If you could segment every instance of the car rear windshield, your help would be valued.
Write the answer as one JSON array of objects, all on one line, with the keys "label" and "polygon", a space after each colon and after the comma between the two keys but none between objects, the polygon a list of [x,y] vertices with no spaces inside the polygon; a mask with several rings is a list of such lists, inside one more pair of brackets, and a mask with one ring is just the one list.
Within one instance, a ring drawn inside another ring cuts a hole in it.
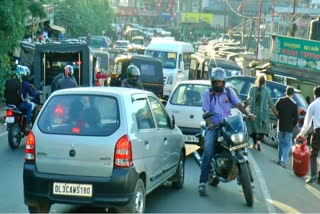
[{"label": "car rear windshield", "polygon": [[119,112],[117,100],[113,97],[106,96],[86,95],[58,95],[60,96],[55,96],[50,99],[44,108],[45,108],[39,117],[38,126],[43,133],[54,134],[77,135],[94,136],[106,136],[110,135],[116,131],[120,125],[119,116]]},{"label": "car rear windshield", "polygon": [[171,100],[170,98],[170,103],[174,105],[179,105],[194,106],[198,106],[198,107],[202,106],[203,95],[206,89],[210,88],[209,87],[208,85],[186,84],[181,84],[181,85],[177,87],[173,94]]}]

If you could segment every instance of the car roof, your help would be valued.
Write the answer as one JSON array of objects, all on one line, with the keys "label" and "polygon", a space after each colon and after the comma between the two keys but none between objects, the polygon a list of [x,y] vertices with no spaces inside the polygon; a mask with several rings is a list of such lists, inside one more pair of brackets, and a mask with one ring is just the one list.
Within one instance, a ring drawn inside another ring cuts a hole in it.
[{"label": "car roof", "polygon": [[[255,81],[257,77],[250,76],[246,75],[241,75],[239,76],[231,76],[226,78],[227,80],[230,79],[243,79],[245,78]],[[268,85],[269,84],[272,84],[277,86],[286,88],[288,86],[286,85],[278,82],[267,80]],[[295,88],[294,87],[295,93],[300,93],[301,91]]]},{"label": "car roof", "polygon": [[211,84],[209,80],[186,80],[182,81],[178,83],[179,85],[182,84],[200,84],[207,85],[211,85]]},{"label": "car roof", "polygon": [[72,88],[55,91],[52,95],[53,96],[59,95],[74,94],[107,94],[117,94],[123,96],[135,94],[140,93],[151,95],[154,94],[148,91],[130,88],[120,87],[79,87],[77,88]]}]

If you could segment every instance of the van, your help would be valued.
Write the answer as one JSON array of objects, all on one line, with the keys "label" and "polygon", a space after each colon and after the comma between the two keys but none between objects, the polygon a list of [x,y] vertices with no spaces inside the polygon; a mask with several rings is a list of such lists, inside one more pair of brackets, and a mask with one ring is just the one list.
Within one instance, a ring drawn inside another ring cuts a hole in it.
[{"label": "van", "polygon": [[177,83],[183,80],[187,80],[189,76],[189,71],[191,56],[195,51],[191,43],[183,42],[179,41],[163,40],[154,40],[146,47],[145,54],[159,59],[160,59],[163,65],[164,83],[163,97],[167,99],[170,95],[173,89]]}]

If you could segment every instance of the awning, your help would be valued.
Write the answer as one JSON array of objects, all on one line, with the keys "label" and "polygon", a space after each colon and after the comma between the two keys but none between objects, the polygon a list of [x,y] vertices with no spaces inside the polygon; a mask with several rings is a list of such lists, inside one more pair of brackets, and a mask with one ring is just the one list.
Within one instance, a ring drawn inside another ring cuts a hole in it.
[{"label": "awning", "polygon": [[52,28],[54,30],[60,31],[62,34],[65,34],[65,28],[62,27],[57,25],[51,24],[49,25],[51,29]]}]

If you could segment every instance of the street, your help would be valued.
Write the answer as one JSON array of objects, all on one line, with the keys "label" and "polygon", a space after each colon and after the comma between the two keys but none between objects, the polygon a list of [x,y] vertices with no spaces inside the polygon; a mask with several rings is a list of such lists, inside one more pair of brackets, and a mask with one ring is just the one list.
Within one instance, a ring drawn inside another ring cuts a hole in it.
[{"label": "street", "polygon": [[[185,178],[184,188],[178,191],[172,188],[170,184],[164,185],[149,195],[147,197],[146,212],[149,213],[310,213],[319,212],[320,208],[320,184],[308,185],[304,183],[305,178],[296,177],[293,172],[290,165],[285,169],[276,164],[277,150],[264,144],[261,152],[249,149],[249,158],[254,174],[255,181],[254,194],[254,203],[253,207],[246,207],[244,198],[241,187],[237,185],[235,181],[228,183],[221,183],[216,187],[207,186],[208,195],[205,197],[200,197],[197,189],[200,170],[191,153],[186,159]],[[23,180],[22,180],[24,156],[24,140],[18,149],[14,151],[9,148],[5,129],[1,124],[0,129],[0,166],[2,170],[1,177],[0,208],[0,212],[9,213],[26,213],[28,210],[23,201]],[[60,213],[64,212],[69,213],[99,213],[106,211],[100,208],[83,207],[68,205],[56,204],[51,207],[51,213]]]}]

